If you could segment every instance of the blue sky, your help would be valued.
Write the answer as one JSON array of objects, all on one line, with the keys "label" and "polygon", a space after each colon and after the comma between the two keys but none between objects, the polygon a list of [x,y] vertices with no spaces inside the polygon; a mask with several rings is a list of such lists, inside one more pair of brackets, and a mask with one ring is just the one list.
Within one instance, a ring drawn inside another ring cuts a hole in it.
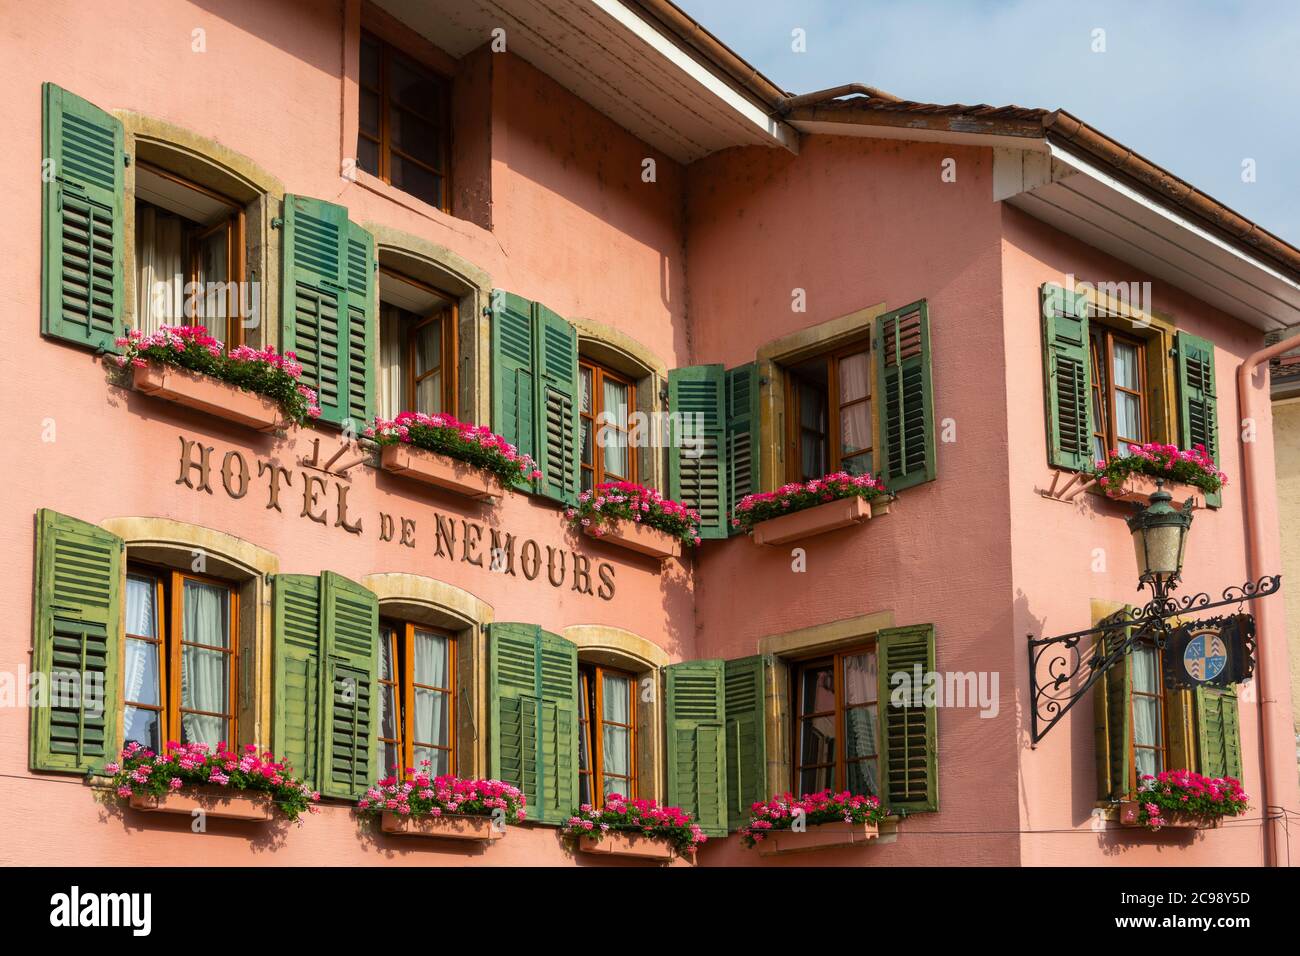
[{"label": "blue sky", "polygon": [[[849,82],[863,82],[907,99],[1065,109],[1295,245],[1300,242],[1300,3],[1284,0],[1233,3],[1184,0],[1061,2],[1054,0],[884,0],[676,0],[680,6],[780,86],[797,94]],[[792,52],[792,31],[805,30],[807,52]],[[1256,182],[1242,182],[1244,159],[1254,159]],[[1105,52],[1092,52],[1096,29],[1105,30]]]}]

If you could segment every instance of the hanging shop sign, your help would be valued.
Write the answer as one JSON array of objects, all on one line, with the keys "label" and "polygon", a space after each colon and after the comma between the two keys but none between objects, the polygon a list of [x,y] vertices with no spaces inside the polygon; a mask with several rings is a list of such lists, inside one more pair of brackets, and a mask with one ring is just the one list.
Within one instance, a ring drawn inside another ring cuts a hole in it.
[{"label": "hanging shop sign", "polygon": [[1167,638],[1163,655],[1166,686],[1175,688],[1226,687],[1247,680],[1253,673],[1255,638],[1255,620],[1252,614],[1241,613],[1230,616],[1210,618],[1186,623],[1172,630]]}]

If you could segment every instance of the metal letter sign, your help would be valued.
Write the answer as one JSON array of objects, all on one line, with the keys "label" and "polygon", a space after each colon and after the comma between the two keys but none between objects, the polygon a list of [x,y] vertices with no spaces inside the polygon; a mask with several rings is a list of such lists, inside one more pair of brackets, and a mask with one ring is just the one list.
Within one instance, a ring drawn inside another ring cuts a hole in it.
[{"label": "metal letter sign", "polygon": [[1243,613],[1225,617],[1218,617],[1187,623],[1173,630],[1168,637],[1163,658],[1166,686],[1174,688],[1193,688],[1201,686],[1225,687],[1248,679],[1253,672],[1253,658],[1255,627],[1253,615]]}]

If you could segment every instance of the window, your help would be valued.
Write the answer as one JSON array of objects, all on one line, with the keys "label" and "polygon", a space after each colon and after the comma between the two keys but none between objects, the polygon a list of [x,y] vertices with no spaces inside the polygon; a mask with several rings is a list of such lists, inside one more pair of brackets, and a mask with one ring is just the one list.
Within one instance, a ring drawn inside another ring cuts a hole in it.
[{"label": "window", "polygon": [[202,325],[232,348],[243,343],[243,324],[240,317],[244,304],[245,255],[244,251],[245,213],[242,206],[227,197],[142,161],[136,168],[136,311],[138,327],[149,333],[164,325]]},{"label": "window", "polygon": [[1111,457],[1110,450],[1115,448],[1121,456],[1126,456],[1128,443],[1140,444],[1149,440],[1146,353],[1146,342],[1094,322],[1090,335],[1090,357],[1092,368],[1093,437],[1096,460],[1103,461]]},{"label": "window", "polygon": [[362,32],[360,66],[358,164],[361,169],[430,204],[444,210],[448,208],[449,123],[450,81],[372,35]]},{"label": "window", "polygon": [[879,760],[877,710],[878,685],[875,647],[858,647],[827,657],[799,663],[794,667],[794,739],[796,747],[794,766],[794,784],[797,793],[814,793],[826,789],[847,790],[856,795],[879,795]]},{"label": "window", "polygon": [[579,665],[579,781],[580,803],[601,806],[607,796],[616,793],[630,799],[636,797],[636,703],[634,698],[635,680],[631,674],[594,665]]},{"label": "window", "polygon": [[1132,669],[1131,716],[1133,747],[1132,787],[1136,788],[1143,775],[1155,776],[1166,769],[1167,759],[1165,700],[1161,663],[1161,653],[1153,644],[1139,643],[1133,647],[1130,657],[1130,665]]},{"label": "window", "polygon": [[399,775],[407,768],[422,769],[424,760],[430,761],[429,771],[433,776],[456,773],[455,736],[455,638],[448,632],[413,623],[384,620],[381,624],[379,679],[381,690],[379,737],[384,773],[396,767]]},{"label": "window", "polygon": [[160,753],[166,740],[211,744],[236,741],[235,711],[237,671],[233,622],[238,620],[237,593],[222,582],[182,572],[131,565],[127,575],[125,655],[123,673],[124,741],[135,741]]},{"label": "window", "polygon": [[841,471],[856,475],[873,473],[870,358],[867,342],[859,342],[786,368],[787,478],[792,481],[804,481]]},{"label": "window", "polygon": [[637,482],[636,458],[629,443],[629,409],[635,409],[636,387],[631,380],[589,360],[580,359],[582,448],[581,469],[581,490],[590,490],[600,483],[611,481]]},{"label": "window", "polygon": [[380,297],[378,411],[381,416],[391,419],[403,410],[433,414],[443,412],[454,414],[456,407],[456,350],[457,306],[455,301],[415,279],[380,268]]}]

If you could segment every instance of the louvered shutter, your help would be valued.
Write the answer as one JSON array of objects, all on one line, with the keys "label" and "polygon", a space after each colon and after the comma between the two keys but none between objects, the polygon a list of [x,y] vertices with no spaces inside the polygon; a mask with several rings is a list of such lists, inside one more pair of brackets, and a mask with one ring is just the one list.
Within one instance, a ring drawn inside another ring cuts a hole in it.
[{"label": "louvered shutter", "polygon": [[119,656],[122,639],[123,540],[95,526],[43,508],[37,515],[37,574],[34,598],[35,628],[33,671],[45,675],[44,698],[30,709],[30,768],[36,770],[82,772],[97,770],[117,754],[116,732],[119,696]]},{"label": "louvered shutter", "polygon": [[52,83],[43,84],[43,182],[42,333],[98,349],[114,350],[114,340],[124,333],[124,132],[120,120]]},{"label": "louvered shutter", "polygon": [[313,575],[278,574],[273,581],[273,657],[274,705],[271,749],[289,763],[295,775],[314,788],[318,788],[318,735],[321,689],[321,610],[319,578]]},{"label": "louvered shutter", "polygon": [[358,432],[374,418],[376,401],[374,364],[376,352],[375,287],[376,261],[375,244],[372,235],[354,223],[348,222],[346,253],[347,322],[346,327],[346,413],[352,420]]},{"label": "louvered shutter", "polygon": [[1041,289],[1041,311],[1043,335],[1045,396],[1049,465],[1077,470],[1089,470],[1094,464],[1093,429],[1091,417],[1091,367],[1089,349],[1088,305],[1086,295],[1052,284],[1045,284]]},{"label": "louvered shutter", "polygon": [[537,458],[542,475],[537,489],[546,496],[569,504],[576,503],[579,478],[578,346],[576,328],[541,304],[534,304],[534,367],[537,372],[534,404],[540,425],[536,439]]},{"label": "louvered shutter", "polygon": [[727,819],[732,830],[738,828],[748,820],[752,804],[768,799],[766,732],[766,689],[767,659],[761,655],[725,661],[724,678],[724,703],[727,800]]},{"label": "louvered shutter", "polygon": [[725,836],[728,824],[724,687],[724,662],[719,659],[678,663],[666,668],[667,761],[668,802],[691,813],[707,835]]},{"label": "louvered shutter", "polygon": [[759,491],[760,459],[760,427],[759,378],[756,363],[749,363],[727,371],[725,377],[725,452],[726,474],[724,512],[729,533],[736,533],[738,529],[731,527],[729,517],[743,498]]},{"label": "louvered shutter", "polygon": [[936,465],[930,344],[927,303],[922,300],[880,316],[877,321],[878,332],[875,343],[878,386],[881,392],[877,402],[881,451],[881,473],[889,491],[897,491],[936,478]]},{"label": "louvered shutter", "polygon": [[493,297],[496,304],[493,310],[491,332],[492,358],[492,429],[523,452],[537,459],[535,440],[536,421],[534,412],[535,382],[533,359],[533,311],[531,302],[516,295],[496,289]]},{"label": "louvered shutter", "polygon": [[1235,691],[1227,688],[1198,687],[1195,691],[1197,714],[1197,729],[1199,769],[1202,774],[1216,778],[1229,776],[1240,780],[1242,773],[1238,704]]},{"label": "louvered shutter", "polygon": [[558,635],[542,630],[538,634],[540,717],[538,734],[539,750],[538,767],[539,791],[537,800],[539,820],[562,824],[578,807],[578,687],[576,646]]},{"label": "louvered shutter", "polygon": [[[1128,652],[1102,674],[1094,687],[1095,751],[1099,800],[1121,800],[1129,794],[1132,744],[1131,709],[1131,672]],[[1104,633],[1100,653],[1107,654],[1127,639],[1131,629],[1121,627]]]},{"label": "louvered shutter", "polygon": [[352,799],[358,796],[375,778],[377,736],[378,600],[368,589],[328,570],[321,575],[321,604],[323,645],[322,664],[325,680],[322,700],[319,747],[320,790],[323,795]]},{"label": "louvered shutter", "polygon": [[880,760],[881,799],[891,810],[917,812],[938,810],[937,725],[935,707],[924,705],[924,693],[919,702],[909,694],[897,705],[892,698],[895,688],[893,676],[902,673],[915,691],[915,669],[918,664],[923,675],[935,672],[934,630],[932,624],[881,630],[877,637],[879,706],[883,709]]},{"label": "louvered shutter", "polygon": [[[1179,438],[1182,448],[1189,449],[1202,444],[1215,464],[1219,464],[1219,437],[1214,350],[1213,342],[1181,331],[1176,334],[1176,364],[1179,410]],[[1221,491],[1206,495],[1206,504],[1217,507],[1222,503]]]},{"label": "louvered shutter", "polygon": [[718,364],[678,368],[669,371],[669,398],[672,423],[671,446],[669,450],[669,497],[697,510],[701,518],[700,537],[705,538],[725,538],[728,534],[725,476],[727,468],[725,390],[725,368]]}]

